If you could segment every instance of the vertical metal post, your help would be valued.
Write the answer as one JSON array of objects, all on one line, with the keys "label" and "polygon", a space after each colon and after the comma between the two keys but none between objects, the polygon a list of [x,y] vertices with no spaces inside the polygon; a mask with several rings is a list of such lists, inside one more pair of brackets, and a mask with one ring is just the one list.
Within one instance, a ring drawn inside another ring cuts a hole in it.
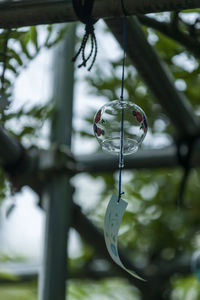
[{"label": "vertical metal post", "polygon": [[[46,223],[42,271],[39,278],[39,300],[64,300],[66,296],[67,258],[67,236],[70,224],[70,220],[72,203],[72,192],[69,181],[69,177],[63,176],[64,177],[54,178],[46,185],[43,197],[43,203],[46,213]],[[56,101],[56,106],[54,116],[52,122],[51,139],[52,143],[56,143],[58,145],[64,144],[70,147],[71,143],[73,95],[74,69],[71,59],[74,53],[75,35],[75,25],[69,25],[66,39],[59,46],[55,54],[54,67],[54,98]]]}]

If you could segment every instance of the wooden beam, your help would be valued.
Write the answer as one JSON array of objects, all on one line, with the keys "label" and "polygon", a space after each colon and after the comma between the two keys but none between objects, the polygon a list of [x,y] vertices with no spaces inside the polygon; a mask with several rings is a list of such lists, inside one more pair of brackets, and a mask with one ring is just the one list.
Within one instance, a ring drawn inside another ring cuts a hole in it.
[{"label": "wooden beam", "polygon": [[[48,24],[66,22],[76,21],[77,17],[74,13],[72,5],[72,0],[55,0],[51,1],[47,0],[22,0],[16,1],[10,0],[12,1],[0,1],[0,27],[5,28],[9,28],[43,24]],[[124,5],[128,15],[133,15],[150,13],[155,12],[200,8],[200,0],[129,0],[124,0]],[[93,9],[93,16],[96,18],[108,18],[119,17],[123,15],[121,7],[121,0],[96,0]]]}]

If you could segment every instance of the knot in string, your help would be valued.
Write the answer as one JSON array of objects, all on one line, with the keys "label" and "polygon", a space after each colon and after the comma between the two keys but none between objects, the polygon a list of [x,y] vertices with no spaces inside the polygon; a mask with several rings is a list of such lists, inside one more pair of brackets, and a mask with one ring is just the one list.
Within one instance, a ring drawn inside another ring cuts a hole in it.
[{"label": "knot in string", "polygon": [[[73,0],[73,6],[76,14],[80,20],[81,21],[85,24],[86,24],[85,29],[85,33],[82,40],[81,44],[77,52],[73,58],[72,59],[73,63],[81,53],[82,59],[82,63],[78,65],[79,68],[83,66],[86,67],[86,65],[90,58],[93,56],[92,61],[88,69],[89,72],[92,68],[96,59],[98,47],[97,49],[97,42],[96,37],[94,31],[94,24],[98,21],[91,17],[91,14],[94,0],[85,0],[83,4],[80,0]],[[88,55],[86,55],[86,47],[88,43],[89,39],[91,44],[91,49]]]},{"label": "knot in string", "polygon": [[[92,68],[96,59],[97,53],[97,42],[96,37],[94,33],[94,28],[93,24],[86,24],[85,29],[85,33],[83,37],[82,42],[76,54],[72,59],[73,63],[81,53],[82,57],[82,63],[78,65],[78,69],[79,68],[83,66],[86,67],[86,65],[89,60],[92,56],[93,54],[93,58],[91,63],[88,69],[89,72]],[[88,55],[86,57],[86,46],[89,40],[90,38],[91,44],[91,49]]]},{"label": "knot in string", "polygon": [[90,35],[94,34],[94,27],[92,23],[87,23],[85,27],[85,28],[86,33],[84,33]]}]

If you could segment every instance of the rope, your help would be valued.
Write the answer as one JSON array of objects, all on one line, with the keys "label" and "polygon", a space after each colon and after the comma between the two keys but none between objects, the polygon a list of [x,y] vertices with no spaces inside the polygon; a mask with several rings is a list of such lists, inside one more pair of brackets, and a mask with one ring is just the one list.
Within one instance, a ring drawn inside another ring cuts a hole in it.
[{"label": "rope", "polygon": [[[82,58],[82,63],[78,64],[78,68],[85,67],[86,67],[87,63],[90,59],[93,55],[93,57],[92,61],[88,69],[89,72],[92,68],[96,59],[97,53],[98,50],[96,37],[94,31],[94,26],[93,26],[97,21],[97,20],[91,17],[91,16],[93,5],[94,0],[85,0],[83,4],[80,0],[73,0],[72,2],[76,14],[80,20],[81,21],[86,25],[85,28],[85,33],[82,40],[81,44],[76,54],[75,55],[72,59],[74,63],[80,54],[81,54]],[[91,41],[91,49],[87,57],[86,56],[86,47],[89,40]]]},{"label": "rope", "polygon": [[[120,138],[120,144],[119,163],[119,179],[118,198],[118,202],[120,202],[121,196],[125,193],[121,191],[122,183],[122,170],[124,166],[124,153],[123,155],[124,149],[124,108],[122,107],[121,115],[121,119]],[[121,92],[120,101],[124,101],[124,78],[125,68],[126,50],[126,36],[127,31],[126,16],[124,8],[123,1],[121,0],[123,12],[124,12],[123,27],[123,54],[122,71],[121,88]]]}]

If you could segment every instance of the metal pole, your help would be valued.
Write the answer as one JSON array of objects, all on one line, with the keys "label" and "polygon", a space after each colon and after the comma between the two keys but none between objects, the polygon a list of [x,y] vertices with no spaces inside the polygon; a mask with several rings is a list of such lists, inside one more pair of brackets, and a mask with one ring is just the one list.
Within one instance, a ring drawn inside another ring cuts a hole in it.
[{"label": "metal pole", "polygon": [[[174,168],[180,165],[177,156],[177,146],[173,145],[162,149],[156,149],[140,150],[132,155],[125,157],[125,165],[124,169],[144,169],[169,168]],[[115,172],[118,168],[118,157],[113,156],[111,160],[110,155],[102,152],[98,152],[91,155],[77,155],[76,157],[77,167],[80,171],[93,173],[104,172]]]},{"label": "metal pole", "polygon": [[[53,178],[46,186],[42,201],[46,212],[46,224],[45,241],[43,259],[43,264],[39,281],[39,300],[64,300],[66,296],[66,272],[67,268],[66,264],[67,260],[67,236],[70,224],[70,219],[72,204],[72,190],[69,181],[69,177],[63,176],[57,178]],[[67,33],[67,37],[59,47],[56,52],[54,64],[54,86],[55,88],[54,95],[56,102],[55,114],[52,123],[51,141],[59,145],[65,144],[70,147],[71,143],[72,113],[73,86],[74,72],[73,64],[71,62],[71,57],[73,56],[75,39],[75,26],[71,24]]]}]

